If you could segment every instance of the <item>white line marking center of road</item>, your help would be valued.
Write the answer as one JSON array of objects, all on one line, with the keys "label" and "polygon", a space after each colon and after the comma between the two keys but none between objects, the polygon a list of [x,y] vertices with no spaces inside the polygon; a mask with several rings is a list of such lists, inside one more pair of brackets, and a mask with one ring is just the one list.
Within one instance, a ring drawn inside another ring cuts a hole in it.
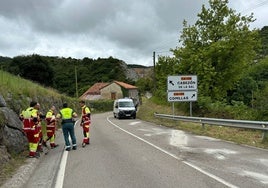
[{"label": "white line marking center of road", "polygon": [[55,187],[58,188],[62,188],[63,186],[64,179],[65,169],[67,161],[68,155],[68,151],[64,151],[62,157],[59,169],[57,176],[56,183]]}]

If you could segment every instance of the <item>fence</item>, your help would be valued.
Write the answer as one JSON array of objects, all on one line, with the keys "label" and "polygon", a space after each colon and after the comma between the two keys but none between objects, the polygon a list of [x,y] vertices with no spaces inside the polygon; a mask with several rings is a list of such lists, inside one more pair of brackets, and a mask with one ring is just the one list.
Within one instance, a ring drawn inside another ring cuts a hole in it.
[{"label": "fence", "polygon": [[262,132],[262,140],[268,140],[268,122],[264,121],[254,121],[240,120],[224,119],[210,118],[198,117],[178,116],[163,114],[154,113],[154,115],[155,117],[167,119],[180,121],[184,121],[196,123],[200,123],[204,129],[205,124],[212,125],[224,126],[228,127],[239,128],[251,129],[256,130],[261,130]]}]

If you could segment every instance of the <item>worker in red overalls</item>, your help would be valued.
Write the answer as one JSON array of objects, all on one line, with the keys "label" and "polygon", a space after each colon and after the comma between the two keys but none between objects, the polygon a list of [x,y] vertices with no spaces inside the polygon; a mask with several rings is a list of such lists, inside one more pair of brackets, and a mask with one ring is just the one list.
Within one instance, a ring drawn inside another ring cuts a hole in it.
[{"label": "worker in red overalls", "polygon": [[31,158],[35,157],[37,158],[40,156],[38,152],[37,151],[38,145],[40,140],[40,136],[39,135],[40,131],[38,127],[40,122],[40,117],[39,119],[38,113],[39,107],[37,102],[33,101],[30,103],[30,107],[23,111],[22,112],[20,115],[20,119],[22,120],[23,124],[23,129],[27,137],[29,145],[29,157]]},{"label": "worker in red overalls", "polygon": [[83,140],[82,147],[84,147],[87,145],[85,144],[90,144],[90,132],[91,116],[90,118],[91,113],[89,107],[88,107],[85,105],[85,101],[81,100],[79,103],[82,109],[81,124],[80,123],[81,127],[82,125],[84,138]]},{"label": "worker in red overalls", "polygon": [[35,109],[37,110],[36,114],[37,112],[38,121],[37,125],[37,129],[39,136],[39,140],[37,150],[39,152],[43,152],[42,144],[43,140],[43,135],[42,130],[41,119],[44,119],[45,116],[39,111],[40,109],[40,105],[38,102]]},{"label": "worker in red overalls", "polygon": [[50,146],[52,149],[58,146],[58,144],[55,144],[55,132],[57,123],[56,119],[55,108],[56,110],[55,106],[51,106],[50,110],[46,113],[46,128],[47,138],[45,139],[43,144],[46,145],[46,143],[49,139],[50,143]]}]

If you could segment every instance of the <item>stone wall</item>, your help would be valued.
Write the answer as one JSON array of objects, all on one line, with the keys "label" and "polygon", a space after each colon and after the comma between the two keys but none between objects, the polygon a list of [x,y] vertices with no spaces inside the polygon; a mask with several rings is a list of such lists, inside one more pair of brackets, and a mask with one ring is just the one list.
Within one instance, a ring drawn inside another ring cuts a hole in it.
[{"label": "stone wall", "polygon": [[41,106],[40,111],[42,114],[46,114],[46,113],[52,105],[56,106],[56,111],[59,111],[62,107],[63,102],[67,102],[71,108],[73,108],[78,114],[81,110],[78,100],[70,98],[64,95],[56,95],[52,92],[53,93],[47,92],[39,93],[31,98],[27,96],[10,92],[4,96],[0,94],[0,167],[6,163],[11,159],[12,154],[19,154],[24,151],[28,151],[28,142],[26,137],[22,131],[23,123],[19,119],[19,115],[22,110],[26,109],[32,100],[39,102]]},{"label": "stone wall", "polygon": [[0,95],[0,155],[0,163],[3,164],[9,161],[10,157],[10,153],[14,153],[18,154],[25,150],[27,147],[27,139],[21,131],[22,129],[22,123],[19,119],[17,114],[11,109],[7,107],[6,101],[4,100],[3,96]]}]

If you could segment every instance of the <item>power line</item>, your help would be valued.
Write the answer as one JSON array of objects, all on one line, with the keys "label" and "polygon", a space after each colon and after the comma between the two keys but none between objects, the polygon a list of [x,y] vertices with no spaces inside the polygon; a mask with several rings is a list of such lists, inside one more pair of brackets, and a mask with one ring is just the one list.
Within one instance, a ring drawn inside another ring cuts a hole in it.
[{"label": "power line", "polygon": [[159,54],[164,53],[173,53],[170,51],[154,51]]},{"label": "power line", "polygon": [[259,3],[254,6],[249,8],[242,11],[240,12],[247,12],[253,10],[262,6],[263,6],[268,3],[268,0],[264,0],[266,1],[263,1]]},{"label": "power line", "polygon": [[168,57],[166,56],[170,57],[174,56],[173,52],[169,51],[155,51],[155,52],[159,58],[159,56],[165,56]]},{"label": "power line", "polygon": [[[173,47],[169,47],[173,44],[174,44],[174,40],[169,40],[171,41],[167,41],[160,43],[159,47],[153,50],[158,54],[169,53],[173,53],[169,50],[165,50],[167,49],[171,49]],[[268,0],[264,0],[266,1],[263,1],[253,6],[242,11],[241,10],[241,14],[242,12],[246,12],[256,9],[265,5],[268,3]],[[164,50],[166,51],[163,51]]]},{"label": "power line", "polygon": [[154,51],[161,51],[165,50],[170,49],[172,45],[175,45],[174,40],[168,40],[170,41],[165,41],[160,43],[158,48],[154,49]]}]

